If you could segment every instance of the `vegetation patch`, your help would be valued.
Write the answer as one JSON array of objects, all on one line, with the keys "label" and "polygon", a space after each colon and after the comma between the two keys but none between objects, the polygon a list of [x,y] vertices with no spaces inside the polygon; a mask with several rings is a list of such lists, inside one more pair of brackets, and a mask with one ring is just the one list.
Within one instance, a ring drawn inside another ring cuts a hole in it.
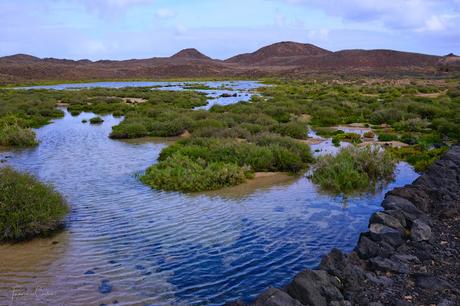
[{"label": "vegetation patch", "polygon": [[430,165],[441,157],[448,150],[448,146],[426,150],[419,146],[412,147],[392,148],[391,151],[395,156],[402,160],[404,160],[413,165],[416,171],[421,172],[425,171]]},{"label": "vegetation patch", "polygon": [[52,187],[39,182],[37,179],[27,174],[18,173],[10,168],[0,168],[0,241],[17,241],[31,238],[49,233],[60,228],[63,224],[63,219],[68,212],[68,207],[61,195],[54,191]]},{"label": "vegetation patch", "polygon": [[166,148],[161,152],[158,163],[149,168],[141,178],[144,183],[153,187],[165,190],[177,190],[191,192],[217,189],[242,183],[245,179],[253,176],[254,172],[298,172],[307,167],[312,158],[309,146],[289,138],[271,134],[264,134],[245,142],[240,142],[233,140],[214,138],[192,138],[180,141]]},{"label": "vegetation patch", "polygon": [[0,145],[3,146],[26,147],[34,146],[38,144],[35,133],[32,129],[28,128],[24,128],[16,124],[0,124]]},{"label": "vegetation patch", "polygon": [[[110,88],[98,88],[75,90],[0,90],[0,118],[14,117],[19,127],[24,129],[41,126],[62,115],[62,111],[55,107],[66,104],[70,113],[93,112],[100,116],[110,114],[124,117],[123,121],[112,129],[111,138],[137,138],[147,136],[165,137],[191,135],[190,141],[165,150],[163,162],[176,153],[195,162],[200,158],[204,160],[206,167],[215,162],[235,165],[239,167],[249,167],[249,171],[280,171],[297,172],[305,169],[310,161],[294,144],[306,139],[309,126],[319,135],[332,138],[337,146],[342,140],[357,144],[363,140],[359,135],[336,130],[335,126],[363,122],[371,125],[380,141],[398,140],[409,145],[413,150],[407,149],[400,157],[414,164],[418,163],[417,169],[423,169],[422,161],[427,165],[434,160],[432,149],[460,141],[460,99],[456,82],[430,83],[430,79],[413,82],[404,82],[361,80],[290,80],[271,80],[272,86],[258,88],[260,95],[254,95],[249,102],[241,102],[227,106],[214,105],[210,110],[199,110],[195,108],[208,104],[205,94],[188,90],[180,91],[152,90],[152,87]],[[188,83],[189,88],[203,89],[202,85]],[[434,92],[447,92],[441,95],[419,95]],[[126,103],[127,100],[138,100],[144,103]],[[365,138],[372,138],[368,133]],[[310,149],[302,149],[303,153]]]},{"label": "vegetation patch", "polygon": [[342,193],[346,194],[358,191],[364,191],[374,189],[382,182],[390,181],[393,177],[395,166],[395,162],[390,153],[382,150],[380,148],[368,146],[363,148],[352,146],[342,149],[337,155],[327,155],[320,157],[316,163],[311,179],[315,183],[319,185],[324,189],[338,194]]},{"label": "vegetation patch", "polygon": [[102,124],[104,121],[101,117],[97,116],[98,117],[94,117],[89,120],[90,124]]},{"label": "vegetation patch", "polygon": [[344,132],[336,134],[332,139],[332,143],[336,146],[339,146],[341,141],[344,141],[349,142],[355,144],[361,143],[362,142],[361,137],[359,134],[353,133],[342,133]]},{"label": "vegetation patch", "polygon": [[145,174],[141,177],[141,181],[150,186],[157,189],[174,191],[193,192],[219,189],[223,187],[236,185],[244,182],[246,178],[251,176],[250,172],[245,172],[245,169],[233,163],[215,162],[207,162],[202,159],[193,160],[192,158],[179,154],[176,154],[161,161],[147,169]]}]

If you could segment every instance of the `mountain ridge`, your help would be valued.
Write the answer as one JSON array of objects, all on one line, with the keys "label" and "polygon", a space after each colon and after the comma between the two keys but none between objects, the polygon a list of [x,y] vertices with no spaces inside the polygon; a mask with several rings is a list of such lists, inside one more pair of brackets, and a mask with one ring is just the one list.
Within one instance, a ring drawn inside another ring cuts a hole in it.
[{"label": "mountain ridge", "polygon": [[109,79],[130,79],[141,78],[145,79],[213,77],[245,77],[254,78],[268,76],[302,76],[314,74],[354,73],[385,74],[415,73],[430,74],[443,73],[460,70],[459,59],[455,55],[441,56],[385,49],[366,50],[360,49],[341,50],[333,52],[312,44],[284,41],[263,47],[251,53],[239,54],[224,60],[213,59],[193,48],[184,49],[169,57],[155,57],[144,59],[114,60],[105,60],[91,61],[86,59],[74,60],[50,58],[40,58],[25,54],[18,54],[0,57],[0,84],[8,84],[43,81]]}]

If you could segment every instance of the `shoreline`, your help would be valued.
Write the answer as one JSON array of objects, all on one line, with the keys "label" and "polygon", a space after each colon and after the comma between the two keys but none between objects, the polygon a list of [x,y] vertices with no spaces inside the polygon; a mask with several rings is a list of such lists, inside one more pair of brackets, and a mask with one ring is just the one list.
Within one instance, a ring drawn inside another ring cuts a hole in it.
[{"label": "shoreline", "polygon": [[[313,270],[307,269],[297,274],[292,281],[283,288],[270,288],[260,295],[251,305],[291,306],[310,305],[414,305],[438,305],[447,306],[460,304],[460,235],[460,143],[450,149],[441,159],[437,161],[421,176],[411,184],[393,190],[387,193],[382,204],[383,210],[375,213],[370,217],[368,232],[361,233],[357,246],[349,255],[335,249],[322,258],[321,264]],[[239,301],[226,303],[228,305],[239,306],[248,304]]]},{"label": "shoreline", "polygon": [[0,85],[0,89],[15,89],[19,87],[52,86],[54,85],[71,84],[97,83],[118,82],[182,82],[187,83],[204,82],[247,81],[257,81],[262,83],[267,82],[267,78],[233,77],[218,77],[188,78],[185,77],[181,78],[149,78],[117,79],[118,78],[110,79],[103,79],[61,80],[52,80],[34,81],[22,83],[13,83],[4,85]]}]

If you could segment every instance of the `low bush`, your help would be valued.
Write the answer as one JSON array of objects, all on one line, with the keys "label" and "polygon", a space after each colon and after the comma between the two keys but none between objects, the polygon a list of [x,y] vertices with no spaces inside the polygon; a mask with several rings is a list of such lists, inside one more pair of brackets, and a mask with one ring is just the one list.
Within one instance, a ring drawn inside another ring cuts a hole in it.
[{"label": "low bush", "polygon": [[247,176],[251,175],[250,171],[245,172],[244,168],[231,163],[217,162],[207,162],[202,159],[198,159],[194,160],[186,156],[176,154],[161,161],[147,169],[144,175],[141,176],[141,181],[145,184],[157,189],[172,191],[194,192],[218,189],[223,187],[236,185],[244,182]]},{"label": "low bush", "polygon": [[318,136],[329,138],[334,136],[338,134],[344,133],[344,131],[335,129],[334,128],[324,127],[316,127],[314,130]]},{"label": "low bush", "polygon": [[315,165],[314,171],[311,177],[312,181],[320,186],[324,189],[337,193],[350,193],[356,191],[364,191],[376,187],[378,183],[392,180],[395,167],[395,163],[390,154],[376,147],[371,147],[359,148],[351,146],[341,150],[337,155],[327,155],[320,157]]},{"label": "low bush", "polygon": [[164,149],[161,153],[159,159],[164,160],[176,154],[186,156],[194,160],[202,159],[208,162],[220,162],[237,164],[242,167],[249,167],[252,171],[259,172],[276,171],[297,172],[307,167],[308,162],[312,160],[310,148],[308,145],[299,143],[295,144],[295,140],[289,140],[280,136],[269,136],[267,135],[252,139],[256,143],[240,142],[228,139],[208,138],[193,138],[180,141],[173,145]]},{"label": "low bush", "polygon": [[100,117],[96,116],[98,117],[94,117],[89,120],[90,123],[93,124],[100,124],[104,122],[104,120]]},{"label": "low bush", "polygon": [[344,141],[349,142],[355,144],[361,143],[362,142],[361,137],[359,134],[353,133],[338,133],[340,134],[336,134],[332,139],[332,143],[336,146],[338,146],[340,145],[340,141]]},{"label": "low bush", "polygon": [[397,158],[404,160],[413,165],[415,170],[419,172],[425,171],[431,164],[437,160],[449,149],[446,145],[442,147],[433,149],[425,149],[421,146],[414,146],[412,147],[392,148],[391,151]]},{"label": "low bush", "polygon": [[378,140],[381,141],[395,141],[399,140],[399,138],[397,134],[381,133],[382,134],[378,134]]},{"label": "low bush", "polygon": [[363,136],[365,138],[374,138],[375,136],[375,135],[372,131],[368,131],[364,133]]},{"label": "low bush", "polygon": [[38,144],[35,133],[32,129],[20,127],[18,124],[4,124],[0,126],[0,146],[6,146],[27,147],[34,146]]},{"label": "low bush", "polygon": [[116,126],[112,128],[112,131],[110,135],[110,138],[115,139],[125,139],[138,138],[143,137],[148,135],[148,133],[146,127],[141,123],[132,122]]},{"label": "low bush", "polygon": [[305,139],[307,138],[308,128],[307,124],[303,122],[297,122],[293,121],[293,122],[282,123],[272,126],[271,131],[275,133],[277,133],[284,136],[288,136],[297,139]]},{"label": "low bush", "polygon": [[37,179],[27,174],[21,174],[10,168],[0,168],[0,241],[17,241],[31,238],[51,232],[59,228],[63,225],[63,218],[68,212],[68,208],[64,200],[61,195],[54,191],[52,187],[39,182]]}]

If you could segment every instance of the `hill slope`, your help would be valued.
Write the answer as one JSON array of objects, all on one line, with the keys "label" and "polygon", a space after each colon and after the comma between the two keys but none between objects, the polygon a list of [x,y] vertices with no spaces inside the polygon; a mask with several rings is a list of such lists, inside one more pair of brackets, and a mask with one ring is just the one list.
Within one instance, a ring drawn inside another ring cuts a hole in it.
[{"label": "hill slope", "polygon": [[334,52],[323,49],[313,45],[293,42],[280,42],[262,48],[252,53],[240,54],[224,61],[212,59],[195,49],[184,49],[170,57],[142,59],[135,59],[119,61],[103,60],[97,61],[81,60],[77,61],[51,58],[42,59],[28,55],[22,54],[0,57],[0,84],[23,83],[46,81],[64,81],[114,79],[141,79],[216,77],[235,77],[288,76],[355,72],[373,74],[412,73],[431,74],[457,70],[460,62],[456,56],[451,55],[444,57],[414,53],[389,50],[345,50]]}]

